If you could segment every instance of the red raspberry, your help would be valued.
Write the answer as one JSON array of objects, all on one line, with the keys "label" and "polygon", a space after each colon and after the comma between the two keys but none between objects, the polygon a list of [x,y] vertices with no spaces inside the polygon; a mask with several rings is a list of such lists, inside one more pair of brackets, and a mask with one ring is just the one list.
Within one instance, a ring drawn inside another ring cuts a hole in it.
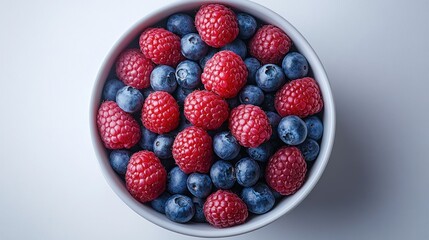
[{"label": "red raspberry", "polygon": [[126,182],[126,186],[131,195],[136,199],[142,203],[150,201],[158,197],[164,191],[166,187],[167,173],[160,160],[156,157],[154,153],[149,151],[141,151],[133,154],[130,159],[128,164],[125,178]]},{"label": "red raspberry", "polygon": [[128,49],[121,54],[118,59],[116,63],[116,73],[119,79],[128,85],[137,89],[141,89],[149,87],[150,83],[150,75],[152,71],[155,66],[149,59],[145,58],[143,54],[137,49]]},{"label": "red raspberry", "polygon": [[306,163],[302,154],[298,148],[294,147],[290,147],[284,146],[277,151],[270,159],[267,165],[265,174],[265,178],[268,185],[282,195],[290,195],[296,192],[302,185],[304,181],[307,169],[306,167]]},{"label": "red raspberry", "polygon": [[241,89],[245,84],[247,80],[248,72],[246,66],[241,57],[231,51],[225,50],[217,53],[209,60],[207,62],[204,68],[204,70],[201,76],[202,83],[203,83],[206,89],[215,93],[224,98],[231,98],[236,96]]},{"label": "red raspberry", "polygon": [[262,64],[266,64],[271,63],[278,64],[289,50],[292,44],[290,38],[282,30],[275,26],[271,25],[265,25],[259,29],[249,43],[249,53],[256,58],[261,61]]},{"label": "red raspberry", "polygon": [[187,96],[185,100],[184,107],[184,114],[186,118],[195,126],[200,127],[207,130],[213,130],[219,128],[228,117],[228,105],[226,101],[219,96],[214,93],[204,90],[200,91],[196,90]]},{"label": "red raspberry", "polygon": [[121,109],[119,107],[114,101],[107,101],[102,103],[98,111],[97,118],[97,122],[98,130],[100,134],[102,140],[106,148],[111,149],[131,148],[140,140],[141,136],[141,131],[138,123],[132,116]]},{"label": "red raspberry", "polygon": [[252,105],[240,105],[231,111],[229,122],[229,128],[232,134],[242,146],[247,147],[254,148],[258,146],[269,139],[272,133],[272,129],[267,116],[263,110],[259,107]]},{"label": "red raspberry", "polygon": [[305,77],[305,78],[293,80],[291,82],[287,83],[276,93],[275,98],[275,107],[278,113],[283,117],[289,115],[296,115],[302,118],[307,116],[312,115],[321,111],[323,107],[323,100],[321,95],[320,90],[315,80],[309,77]]},{"label": "red raspberry", "polygon": [[212,140],[208,133],[202,129],[194,126],[192,126],[185,129],[178,134],[175,139],[173,145],[172,153],[176,163],[181,170],[187,174],[194,172],[207,173],[211,166],[213,154],[212,145]]},{"label": "red raspberry", "polygon": [[169,93],[161,91],[157,91],[152,93],[146,98],[143,106],[141,119],[144,126],[149,130],[156,133],[161,134],[169,132],[173,130],[178,126],[179,122],[180,115],[179,111],[179,107],[176,101]]},{"label": "red raspberry", "polygon": [[235,194],[229,191],[219,190],[209,196],[206,200],[203,207],[204,214],[208,222],[212,225],[219,228],[224,228],[233,226],[241,224],[245,222],[248,216],[248,212],[246,204]]},{"label": "red raspberry", "polygon": [[236,16],[232,10],[227,7],[223,5],[217,4],[207,4],[209,5],[204,5],[200,8],[195,17],[195,22],[196,28],[203,41],[207,43],[207,45],[217,48],[221,47],[233,41],[237,36],[239,32],[238,23]]},{"label": "red raspberry", "polygon": [[181,48],[180,37],[171,32],[162,28],[149,28],[141,34],[139,41],[140,48],[145,57],[151,59],[154,63],[159,64],[168,65],[174,67],[184,58],[181,54]]}]

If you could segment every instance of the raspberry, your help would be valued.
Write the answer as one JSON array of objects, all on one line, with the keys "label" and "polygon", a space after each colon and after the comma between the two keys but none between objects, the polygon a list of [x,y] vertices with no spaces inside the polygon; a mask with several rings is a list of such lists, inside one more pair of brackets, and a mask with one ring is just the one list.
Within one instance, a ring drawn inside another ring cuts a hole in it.
[{"label": "raspberry", "polygon": [[241,57],[231,51],[225,50],[217,53],[209,60],[207,62],[202,73],[201,78],[202,82],[207,90],[212,91],[220,96],[224,98],[231,98],[236,96],[241,89],[245,84],[247,79],[248,73],[246,66],[244,62]]},{"label": "raspberry", "polygon": [[323,100],[321,95],[320,90],[315,80],[309,77],[305,77],[305,78],[293,80],[285,85],[276,93],[275,98],[275,107],[278,113],[283,117],[289,115],[295,115],[301,118],[311,115],[315,114],[321,111],[323,107]]},{"label": "raspberry", "polygon": [[178,126],[179,122],[179,107],[176,101],[169,93],[161,91],[157,91],[150,94],[146,99],[143,106],[141,119],[144,126],[149,130],[156,133],[161,134],[169,132],[173,130]]},{"label": "raspberry", "polygon": [[208,130],[213,130],[219,128],[228,117],[228,105],[226,101],[219,96],[214,93],[205,90],[199,91],[197,90],[188,95],[185,100],[184,107],[184,114],[186,118],[194,125],[202,128]]},{"label": "raspberry", "polygon": [[155,66],[149,59],[145,58],[143,54],[137,49],[128,49],[121,54],[118,59],[116,63],[116,73],[119,79],[123,81],[127,85],[128,85],[137,89],[141,89],[149,87],[150,83],[150,75],[152,71]]},{"label": "raspberry", "polygon": [[219,228],[224,228],[233,226],[241,224],[245,222],[248,216],[248,210],[246,204],[235,194],[231,192],[223,190],[218,190],[207,198],[203,208],[204,214],[208,222],[212,225]]},{"label": "raspberry", "polygon": [[180,132],[176,137],[174,141],[173,146],[172,153],[176,163],[182,171],[188,174],[194,172],[207,173],[211,166],[213,154],[212,145],[212,140],[208,133],[202,129],[194,126],[191,126]]},{"label": "raspberry", "polygon": [[97,124],[99,132],[105,147],[109,149],[113,149],[130,148],[137,144],[141,137],[141,133],[140,128],[136,120],[132,116],[121,109],[119,107],[115,102],[111,101],[107,101],[102,103],[98,111],[97,118]]},{"label": "raspberry", "polygon": [[259,107],[252,105],[240,105],[231,111],[229,122],[229,128],[232,134],[242,146],[247,147],[253,148],[257,147],[261,144],[269,139],[272,133],[272,129],[267,116],[263,110]]},{"label": "raspberry", "polygon": [[233,41],[237,36],[239,32],[238,23],[236,16],[232,10],[227,7],[223,5],[217,4],[207,4],[209,5],[204,5],[200,8],[195,17],[195,25],[197,30],[203,41],[207,43],[207,45],[217,48],[221,47]]},{"label": "raspberry", "polygon": [[280,29],[272,25],[265,25],[260,28],[256,33],[249,43],[249,50],[250,54],[256,58],[264,64],[272,63],[274,64],[278,64],[289,50],[292,44],[290,38]]},{"label": "raspberry", "polygon": [[276,191],[283,195],[290,195],[296,192],[302,185],[304,181],[307,169],[305,160],[301,153],[297,147],[286,147],[286,146],[279,149],[270,159],[267,165],[266,169],[265,178],[268,185]]},{"label": "raspberry", "polygon": [[184,58],[181,54],[180,42],[180,38],[176,35],[169,31],[162,28],[149,28],[141,34],[139,41],[140,48],[145,57],[152,60],[156,64],[168,65],[174,67]]},{"label": "raspberry", "polygon": [[156,198],[164,191],[166,187],[167,173],[160,161],[153,152],[144,150],[139,152],[134,153],[131,157],[128,164],[125,178],[126,182],[126,186],[131,195],[136,199],[142,203],[154,200]]}]

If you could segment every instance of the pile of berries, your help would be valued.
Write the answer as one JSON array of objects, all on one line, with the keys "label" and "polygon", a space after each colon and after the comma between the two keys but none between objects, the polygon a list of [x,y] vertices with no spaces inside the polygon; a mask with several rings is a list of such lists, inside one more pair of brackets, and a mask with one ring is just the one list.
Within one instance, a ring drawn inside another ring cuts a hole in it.
[{"label": "pile of berries", "polygon": [[110,154],[110,163],[114,171],[123,179],[130,194],[140,202],[148,204],[172,221],[183,223],[190,221],[205,222],[220,228],[229,227],[244,223],[250,214],[263,214],[271,210],[280,197],[293,194],[301,187],[306,178],[307,171],[318,156],[320,143],[323,132],[322,115],[323,101],[317,82],[313,79],[310,67],[305,57],[299,53],[286,33],[278,27],[264,23],[245,13],[237,13],[226,6],[218,4],[208,4],[200,7],[194,16],[182,13],[174,14],[167,19],[166,24],[144,30],[136,41],[120,54],[104,87],[97,117],[97,124],[100,137]]}]

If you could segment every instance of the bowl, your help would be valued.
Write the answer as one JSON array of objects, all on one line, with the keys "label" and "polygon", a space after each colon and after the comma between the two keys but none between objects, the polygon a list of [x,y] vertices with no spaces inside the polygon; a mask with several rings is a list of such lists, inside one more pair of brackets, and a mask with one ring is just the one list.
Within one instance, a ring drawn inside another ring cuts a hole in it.
[{"label": "bowl", "polygon": [[[305,198],[315,186],[322,174],[328,162],[333,144],[335,133],[335,112],[333,98],[328,79],[322,64],[314,51],[302,35],[285,19],[271,10],[256,3],[244,0],[230,0],[206,1],[184,0],[175,2],[144,17],[126,31],[114,45],[105,59],[100,69],[93,88],[92,97],[90,105],[90,129],[93,144],[98,161],[105,178],[112,189],[130,208],[143,217],[153,223],[166,229],[182,234],[199,237],[223,237],[241,234],[258,229],[274,221],[289,212]],[[162,214],[157,212],[147,205],[142,204],[133,198],[127,190],[124,183],[110,167],[107,152],[98,134],[96,123],[96,115],[100,102],[103,86],[118,55],[146,28],[177,12],[184,12],[199,8],[203,3],[221,3],[238,10],[246,12],[267,23],[273,24],[285,31],[294,43],[295,47],[306,57],[312,69],[314,77],[317,81],[322,92],[324,103],[323,121],[324,125],[324,133],[321,143],[319,155],[307,176],[307,180],[295,194],[281,199],[272,210],[265,214],[251,217],[243,224],[228,228],[220,229],[215,228],[208,224],[195,223],[181,224],[170,221]]]}]

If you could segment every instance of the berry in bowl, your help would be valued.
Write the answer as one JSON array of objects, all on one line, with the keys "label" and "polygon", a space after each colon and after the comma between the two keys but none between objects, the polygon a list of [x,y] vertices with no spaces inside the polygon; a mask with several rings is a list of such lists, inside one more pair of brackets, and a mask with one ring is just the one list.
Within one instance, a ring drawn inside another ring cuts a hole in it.
[{"label": "berry in bowl", "polygon": [[219,237],[237,235],[257,229],[279,218],[301,202],[317,183],[329,159],[335,133],[335,113],[332,95],[327,77],[322,65],[313,50],[301,35],[284,19],[270,10],[255,3],[244,1],[180,1],[145,17],[128,31],[115,45],[102,66],[96,81],[92,97],[90,122],[94,146],[102,171],[113,190],[129,207],[148,220],[171,231],[199,237]]}]

